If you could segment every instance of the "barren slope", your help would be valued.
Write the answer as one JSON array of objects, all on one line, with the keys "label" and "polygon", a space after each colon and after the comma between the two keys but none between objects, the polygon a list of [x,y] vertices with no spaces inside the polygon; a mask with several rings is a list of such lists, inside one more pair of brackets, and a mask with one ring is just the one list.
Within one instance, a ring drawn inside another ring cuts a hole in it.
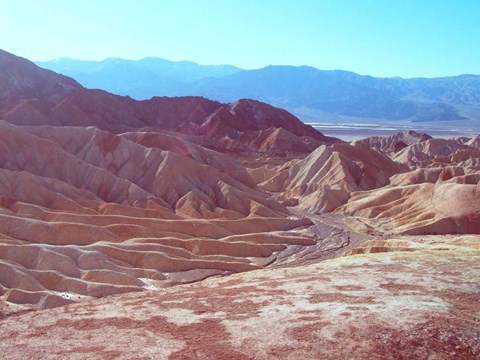
[{"label": "barren slope", "polygon": [[355,193],[347,204],[337,209],[337,212],[358,217],[363,221],[374,228],[389,233],[412,234],[480,234],[480,188],[478,184],[470,185],[450,183],[433,184],[425,183],[426,184],[390,187],[364,192]]},{"label": "barren slope", "polygon": [[[311,223],[305,219],[291,219],[283,206],[257,189],[243,168],[232,160],[223,162],[225,156],[210,150],[202,150],[181,140],[172,140],[175,152],[142,146],[139,136],[119,136],[92,128],[68,127],[21,127],[2,122],[0,126],[0,264],[2,268],[0,279],[2,298],[10,303],[49,307],[88,297],[94,297],[167,285],[171,283],[191,281],[215,274],[228,273],[253,269],[273,261],[277,253],[290,244],[310,245],[314,243],[313,235],[301,229]],[[186,148],[192,149],[185,156],[180,153]]]},{"label": "barren slope", "polygon": [[[476,139],[429,139],[424,136],[424,140],[411,144],[396,152],[391,152],[390,155],[394,160],[410,165],[411,171],[393,175],[388,186],[374,190],[354,193],[346,205],[336,209],[336,212],[356,217],[360,222],[353,221],[359,229],[369,232],[369,226],[378,231],[391,233],[426,234],[476,234],[480,233],[480,169],[479,165],[480,153],[475,147]],[[375,144],[381,144],[398,137],[393,136],[382,141],[367,139],[363,142]]]},{"label": "barren slope", "polygon": [[0,349],[6,359],[29,358],[38,359],[87,357],[91,359],[117,358],[162,359],[209,358],[262,359],[418,359],[422,358],[445,359],[475,359],[480,356],[479,305],[480,248],[479,238],[471,236],[455,237],[422,237],[422,239],[403,237],[369,244],[355,252],[359,254],[304,267],[255,271],[154,292],[116,296],[55,309],[9,317],[0,322]]},{"label": "barren slope", "polygon": [[479,159],[480,157],[480,151],[473,146],[470,146],[466,143],[462,144],[454,139],[430,139],[419,143],[411,145],[404,148],[392,156],[393,160],[406,164],[413,167],[435,167],[459,164],[461,166],[476,166],[480,165]]},{"label": "barren slope", "polygon": [[282,201],[288,206],[296,206],[301,210],[311,212],[329,212],[348,201],[351,191],[367,190],[377,188],[388,184],[390,176],[408,170],[408,168],[392,161],[386,156],[360,143],[351,144],[336,144],[329,146],[320,146],[308,156],[300,160],[288,162],[275,171],[264,175],[268,178],[259,185],[261,189],[277,194],[277,198]]}]

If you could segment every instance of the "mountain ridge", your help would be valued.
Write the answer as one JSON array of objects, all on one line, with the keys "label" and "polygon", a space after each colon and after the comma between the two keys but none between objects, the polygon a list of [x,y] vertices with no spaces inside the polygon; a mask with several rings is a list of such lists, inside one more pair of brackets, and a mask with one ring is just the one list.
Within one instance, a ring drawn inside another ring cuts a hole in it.
[{"label": "mountain ridge", "polygon": [[[297,152],[308,153],[323,142],[332,143],[340,140],[325,136],[286,111],[254,100],[242,99],[226,104],[200,97],[154,97],[149,100],[138,101],[128,97],[111,94],[103,90],[86,89],[73,79],[39,67],[28,60],[3,51],[0,54],[0,67],[4,70],[0,75],[0,118],[18,125],[46,125],[95,126],[100,129],[116,133],[145,129],[152,131],[170,131],[206,146],[217,149],[233,149],[244,152],[251,151],[281,154]],[[291,141],[276,141],[279,127],[283,127]],[[272,146],[263,145],[268,138]]]},{"label": "mountain ridge", "polygon": [[169,63],[180,64],[184,63],[193,64],[204,67],[232,67],[241,71],[247,71],[264,69],[270,67],[281,67],[304,68],[310,68],[321,71],[328,72],[334,72],[347,73],[377,79],[398,79],[402,80],[431,79],[442,79],[457,78],[475,76],[480,76],[480,74],[468,73],[462,73],[455,75],[429,76],[413,76],[409,77],[397,75],[385,76],[375,76],[373,75],[360,73],[352,70],[336,69],[322,69],[312,65],[305,65],[271,64],[256,68],[251,68],[247,69],[231,64],[201,64],[191,60],[169,60],[164,58],[153,56],[147,56],[137,59],[128,59],[117,57],[110,57],[100,60],[78,59],[66,56],[64,57],[59,57],[48,60],[30,60],[34,63],[41,67],[39,64],[49,64],[66,62],[91,63],[97,64],[115,60],[119,60],[129,62],[141,62],[145,60],[153,60],[164,61]]},{"label": "mountain ridge", "polygon": [[[156,96],[182,96],[191,95],[202,96],[222,102],[231,102],[241,98],[250,98],[284,108],[300,116],[300,108],[309,109],[321,119],[321,112],[364,119],[368,118],[394,120],[427,121],[476,120],[480,111],[480,75],[466,74],[433,78],[417,77],[412,78],[390,77],[376,77],[343,70],[321,70],[311,66],[270,65],[259,69],[246,70],[228,65],[199,65],[189,61],[175,62],[157,58],[146,58],[141,60],[108,59],[100,62],[86,62],[88,67],[82,69],[82,61],[69,59],[65,65],[59,60],[48,62],[38,62],[38,64],[74,78],[87,87],[98,88],[139,99],[146,99]],[[167,62],[173,69],[167,70],[145,65],[146,60],[156,63]],[[121,69],[116,65],[111,65],[112,60],[120,61]],[[76,70],[68,67],[73,63],[77,66]],[[196,70],[190,70],[193,65]]]}]

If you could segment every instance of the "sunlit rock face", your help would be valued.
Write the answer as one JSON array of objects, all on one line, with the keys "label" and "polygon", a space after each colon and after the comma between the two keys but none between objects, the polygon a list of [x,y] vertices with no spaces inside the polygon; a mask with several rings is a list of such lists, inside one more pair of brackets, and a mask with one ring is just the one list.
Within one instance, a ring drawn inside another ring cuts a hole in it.
[{"label": "sunlit rock face", "polygon": [[295,205],[302,210],[315,213],[332,211],[347,201],[352,191],[369,190],[387,185],[391,176],[395,174],[407,171],[408,167],[393,161],[386,156],[360,143],[345,143],[319,147],[305,158],[288,162],[278,169],[277,173],[260,184],[262,189],[276,193],[278,198],[288,205]]},{"label": "sunlit rock face", "polygon": [[128,139],[132,134],[121,136],[93,128],[67,127],[22,127],[3,122],[0,126],[0,194],[2,287],[5,300],[21,304],[35,304],[46,307],[62,304],[86,296],[100,296],[129,291],[135,291],[179,281],[190,281],[212,275],[255,269],[273,260],[272,255],[290,244],[313,244],[313,237],[303,229],[312,223],[307,219],[292,219],[285,207],[258,189],[240,164],[213,151],[176,139],[173,148],[181,153],[141,145],[141,136],[137,142]]},{"label": "sunlit rock face", "polygon": [[[390,233],[419,234],[480,234],[480,153],[476,146],[478,137],[470,139],[434,139],[423,136],[415,136],[422,141],[415,141],[396,152],[389,152],[389,155],[395,162],[410,166],[410,170],[392,175],[388,186],[367,191],[353,193],[345,205],[336,209],[337,213],[353,216],[356,220],[356,228],[367,232],[370,227],[380,231]],[[377,140],[373,141],[366,139],[363,143],[375,145],[382,142]],[[385,139],[392,139],[396,136]]]},{"label": "sunlit rock face", "polygon": [[478,137],[445,140],[411,132],[347,143],[323,135],[283,110],[250,99],[224,104],[198,97],[158,98],[140,102],[101,91],[84,89],[73,80],[39,68],[25,60],[0,51],[0,271],[0,350],[5,358],[181,358],[379,358],[478,358],[480,227],[480,157]]},{"label": "sunlit rock face", "polygon": [[241,154],[255,154],[259,156],[305,154],[324,142],[338,142],[319,133],[285,111],[255,101],[243,100],[227,105],[201,98],[158,98],[141,102],[95,90],[84,89],[73,80],[39,68],[24,59],[2,52],[0,62],[3,72],[0,132],[0,234],[1,292],[3,301],[13,306],[12,311],[34,307],[47,308],[89,298],[162,287],[181,282],[195,281],[210,276],[260,268],[274,261],[277,254],[289,246],[307,246],[314,243],[314,235],[307,230],[312,223],[307,218],[293,217],[283,205],[261,190],[237,158]]},{"label": "sunlit rock face", "polygon": [[445,183],[439,184],[423,183],[425,184],[392,187],[353,194],[348,203],[335,211],[354,216],[362,219],[368,225],[388,233],[419,234],[480,234],[480,186],[468,184]]}]

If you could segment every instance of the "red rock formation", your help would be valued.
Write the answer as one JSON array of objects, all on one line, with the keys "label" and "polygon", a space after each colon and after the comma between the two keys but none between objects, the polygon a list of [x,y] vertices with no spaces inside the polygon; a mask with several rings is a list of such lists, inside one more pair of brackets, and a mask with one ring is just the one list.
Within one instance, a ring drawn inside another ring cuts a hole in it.
[{"label": "red rock formation", "polygon": [[400,174],[393,176],[390,180],[390,185],[396,186],[401,185],[409,185],[425,183],[432,183],[451,182],[469,184],[478,184],[480,179],[480,169],[473,167],[448,166],[446,167],[421,168],[405,173]]},{"label": "red rock formation", "polygon": [[360,220],[359,229],[368,230],[374,228],[381,232],[420,234],[480,233],[480,185],[479,151],[474,147],[475,139],[459,141],[455,139],[427,139],[407,146],[398,152],[390,155],[394,160],[410,165],[413,171],[400,173],[391,177],[389,187],[368,191],[354,193],[346,205],[336,209],[336,212],[356,217]]},{"label": "red rock formation", "polygon": [[480,234],[480,188],[477,184],[471,185],[449,183],[441,184],[431,184],[427,183],[419,185],[401,186],[363,192],[355,193],[346,205],[337,209],[338,212],[359,217],[369,225],[386,233],[417,234]]},{"label": "red rock formation", "polygon": [[[408,146],[391,156],[393,160],[406,164],[413,167],[442,166],[442,164],[454,164],[459,161],[462,161],[471,157],[478,157],[480,154],[476,149],[467,145],[459,143],[453,139],[431,139]],[[463,157],[463,159],[455,161],[454,157]],[[458,154],[464,154],[459,156]]]},{"label": "red rock formation", "polygon": [[[156,97],[146,101],[136,101],[128,97],[113,95],[101,90],[87,90],[71,79],[37,67],[26,59],[19,58],[5,52],[1,52],[0,65],[2,69],[0,93],[2,100],[0,104],[0,118],[18,125],[91,126],[114,133],[119,133],[141,129],[158,131],[168,130],[199,137],[194,141],[212,148],[249,152],[261,152],[275,154],[306,154],[323,143],[334,143],[340,140],[324,136],[313,128],[304,124],[294,116],[283,110],[252,100],[242,100],[226,105],[200,97],[160,98]],[[277,141],[278,129],[283,129],[282,135],[292,141],[281,138]]]},{"label": "red rock formation", "polygon": [[480,135],[475,136],[477,137],[472,138],[465,143],[467,145],[475,148],[480,150]]}]

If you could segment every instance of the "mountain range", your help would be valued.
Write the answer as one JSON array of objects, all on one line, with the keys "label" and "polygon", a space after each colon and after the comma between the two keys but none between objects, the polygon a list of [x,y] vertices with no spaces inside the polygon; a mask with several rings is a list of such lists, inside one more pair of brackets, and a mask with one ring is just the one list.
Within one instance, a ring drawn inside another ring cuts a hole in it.
[{"label": "mountain range", "polygon": [[285,110],[249,98],[224,103],[202,97],[155,97],[144,101],[84,87],[73,79],[39,67],[30,61],[0,50],[0,352],[2,359],[152,359],[422,359],[480,359],[479,327],[480,227],[480,136],[442,139],[411,131],[347,142],[324,135]]},{"label": "mountain range", "polygon": [[305,120],[320,120],[340,115],[364,120],[371,119],[421,121],[478,120],[480,113],[480,75],[465,75],[437,78],[420,78],[404,79],[399,77],[381,78],[360,75],[346,71],[326,71],[307,66],[269,66],[254,70],[245,70],[229,65],[211,66],[199,65],[189,61],[173,62],[157,58],[148,58],[141,60],[108,59],[103,61],[85,61],[64,58],[51,61],[36,63],[40,66],[74,78],[87,88],[96,88],[142,100],[157,96],[202,96],[222,102],[232,102],[241,98],[249,98],[287,109]]}]

